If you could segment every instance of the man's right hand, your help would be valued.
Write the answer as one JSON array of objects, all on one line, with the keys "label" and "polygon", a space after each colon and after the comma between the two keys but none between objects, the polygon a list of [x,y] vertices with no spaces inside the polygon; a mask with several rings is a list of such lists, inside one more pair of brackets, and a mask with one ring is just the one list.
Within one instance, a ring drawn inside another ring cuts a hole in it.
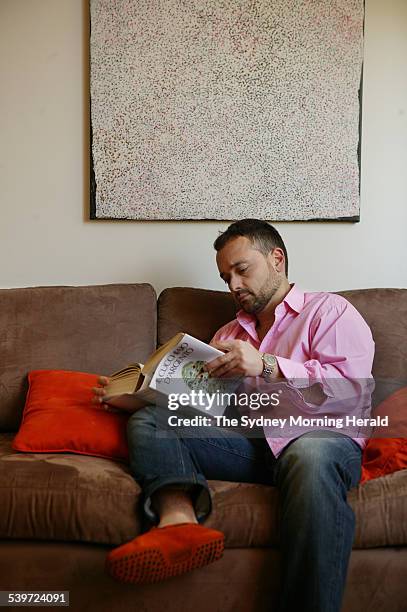
[{"label": "man's right hand", "polygon": [[93,387],[92,390],[94,395],[92,399],[92,403],[97,405],[101,408],[108,412],[119,412],[119,410],[108,405],[108,404],[104,403],[103,399],[106,394],[105,387],[109,384],[110,380],[108,376],[100,376],[97,381],[99,385],[98,387]]}]

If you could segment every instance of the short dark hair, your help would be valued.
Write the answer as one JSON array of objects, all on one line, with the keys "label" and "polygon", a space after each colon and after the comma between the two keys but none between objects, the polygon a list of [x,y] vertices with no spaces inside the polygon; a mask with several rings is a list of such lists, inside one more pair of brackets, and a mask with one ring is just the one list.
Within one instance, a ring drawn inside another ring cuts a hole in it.
[{"label": "short dark hair", "polygon": [[231,239],[241,236],[246,237],[252,242],[256,249],[263,253],[264,255],[268,255],[273,249],[277,247],[283,250],[285,257],[285,273],[288,277],[288,254],[284,243],[278,231],[271,225],[268,222],[256,219],[243,219],[233,223],[222,233],[217,237],[214,243],[214,247],[216,251],[220,251]]}]

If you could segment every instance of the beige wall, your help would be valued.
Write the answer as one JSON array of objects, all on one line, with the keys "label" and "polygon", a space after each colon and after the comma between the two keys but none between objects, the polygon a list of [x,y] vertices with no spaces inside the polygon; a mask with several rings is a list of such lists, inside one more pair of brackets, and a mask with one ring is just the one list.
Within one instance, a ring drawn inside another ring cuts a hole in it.
[{"label": "beige wall", "polygon": [[[88,197],[88,164],[87,63],[88,27],[86,3],[81,0],[0,0],[0,106],[0,287],[150,281],[159,292],[165,286],[179,285],[221,288],[223,284],[218,277],[211,245],[219,230],[227,226],[217,222],[186,222],[156,223],[91,221],[87,219]],[[310,290],[384,286],[407,287],[407,34],[407,0],[366,0],[366,26],[363,107],[361,222],[357,224],[297,223],[278,224],[289,249],[291,268],[290,278]]]}]

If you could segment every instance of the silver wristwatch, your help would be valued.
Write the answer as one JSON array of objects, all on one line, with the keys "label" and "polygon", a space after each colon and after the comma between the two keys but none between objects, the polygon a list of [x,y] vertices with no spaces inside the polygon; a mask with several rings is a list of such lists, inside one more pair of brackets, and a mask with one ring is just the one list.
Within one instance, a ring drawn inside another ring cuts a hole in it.
[{"label": "silver wristwatch", "polygon": [[261,358],[262,358],[263,366],[262,376],[265,380],[269,380],[270,376],[275,372],[278,366],[277,360],[275,356],[271,354],[266,353],[262,353]]}]

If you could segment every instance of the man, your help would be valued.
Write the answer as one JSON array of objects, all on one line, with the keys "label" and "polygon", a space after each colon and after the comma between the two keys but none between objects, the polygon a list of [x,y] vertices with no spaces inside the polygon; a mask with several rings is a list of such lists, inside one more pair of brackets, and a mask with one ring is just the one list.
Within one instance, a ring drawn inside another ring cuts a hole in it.
[{"label": "man", "polygon": [[[340,610],[354,534],[354,515],[346,499],[347,490],[359,484],[363,439],[327,430],[275,437],[271,431],[261,438],[251,438],[243,433],[226,429],[202,427],[195,436],[183,437],[168,425],[166,409],[150,406],[133,413],[128,423],[130,465],[133,475],[143,490],[144,513],[156,525],[146,533],[110,552],[107,561],[107,569],[115,578],[134,583],[160,580],[204,565],[219,558],[223,550],[223,533],[201,525],[212,509],[207,479],[263,483],[278,486],[281,508],[280,540],[282,569],[281,611],[335,612]],[[356,398],[363,397],[361,380],[370,380],[374,346],[370,330],[356,309],[342,297],[326,293],[306,293],[288,282],[288,255],[280,235],[270,224],[258,220],[246,219],[232,224],[214,243],[219,272],[240,308],[236,319],[222,327],[211,342],[226,353],[206,365],[212,377],[242,377],[272,385],[281,380],[300,399],[305,410],[313,414],[335,408],[333,388],[338,381],[350,383]],[[103,403],[105,378],[100,378],[102,388],[94,389],[98,401]]]}]

